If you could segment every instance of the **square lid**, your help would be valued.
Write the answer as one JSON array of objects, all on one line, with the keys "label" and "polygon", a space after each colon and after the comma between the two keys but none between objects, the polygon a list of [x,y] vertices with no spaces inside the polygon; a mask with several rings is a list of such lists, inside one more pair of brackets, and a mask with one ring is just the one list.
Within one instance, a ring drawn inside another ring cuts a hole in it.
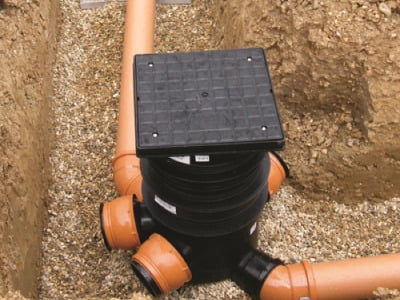
[{"label": "square lid", "polygon": [[135,110],[137,155],[141,157],[156,156],[169,156],[203,154],[216,154],[246,151],[264,151],[281,150],[284,146],[284,136],[263,49],[259,48],[224,50],[181,53],[153,54],[136,55],[134,64],[135,76]]}]

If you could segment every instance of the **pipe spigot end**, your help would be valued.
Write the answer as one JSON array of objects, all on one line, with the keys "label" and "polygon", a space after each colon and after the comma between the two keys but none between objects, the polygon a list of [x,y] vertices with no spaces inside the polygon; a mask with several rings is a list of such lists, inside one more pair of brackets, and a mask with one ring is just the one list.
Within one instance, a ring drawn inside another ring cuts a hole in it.
[{"label": "pipe spigot end", "polygon": [[108,251],[111,251],[112,249],[109,244],[107,238],[106,234],[105,233],[103,221],[103,215],[104,203],[101,203],[99,207],[99,211],[100,227],[101,232],[104,244]]},{"label": "pipe spigot end", "polygon": [[172,244],[160,235],[155,233],[146,241],[141,245],[137,252],[132,258],[132,267],[134,271],[153,295],[166,294],[179,288],[191,280],[192,276],[191,270],[182,256]]},{"label": "pipe spigot end", "polygon": [[110,202],[100,205],[100,223],[104,240],[107,248],[110,249],[119,249],[130,250],[136,248],[140,243],[139,234],[137,230],[136,222],[134,214],[134,203],[133,196],[122,196]]},{"label": "pipe spigot end", "polygon": [[139,279],[145,286],[150,293],[155,297],[161,296],[162,295],[162,291],[161,290],[158,286],[156,282],[148,271],[141,265],[137,262],[136,261],[132,261],[131,263],[131,267],[135,274]]}]

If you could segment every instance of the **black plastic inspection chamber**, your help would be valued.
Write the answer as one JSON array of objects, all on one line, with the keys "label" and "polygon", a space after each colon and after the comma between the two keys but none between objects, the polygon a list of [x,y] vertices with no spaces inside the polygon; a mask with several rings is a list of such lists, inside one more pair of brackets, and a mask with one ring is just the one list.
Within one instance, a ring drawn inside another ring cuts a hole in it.
[{"label": "black plastic inspection chamber", "polygon": [[[169,241],[184,258],[191,270],[193,283],[211,282],[233,277],[237,281],[246,281],[249,274],[238,275],[237,272],[246,272],[243,262],[249,254],[254,255],[257,241],[257,219],[269,198],[267,180],[270,168],[269,152],[283,149],[284,137],[263,48],[244,49],[182,53],[137,55],[134,60],[135,88],[135,108],[137,155],[141,161],[143,203],[135,203],[135,211],[140,239],[144,242],[152,233],[157,232]],[[155,296],[161,292],[143,267],[134,263],[133,268]],[[269,268],[263,265],[259,267],[265,271]]]}]

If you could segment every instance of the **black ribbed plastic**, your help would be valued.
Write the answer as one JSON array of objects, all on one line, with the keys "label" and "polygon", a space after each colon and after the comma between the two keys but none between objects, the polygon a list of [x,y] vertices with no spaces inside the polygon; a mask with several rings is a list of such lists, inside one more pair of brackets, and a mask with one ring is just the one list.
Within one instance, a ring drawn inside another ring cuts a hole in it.
[{"label": "black ribbed plastic", "polygon": [[246,251],[242,256],[237,265],[235,270],[232,275],[232,279],[243,289],[252,296],[253,299],[260,299],[260,292],[267,276],[272,272],[274,268],[284,263],[278,259],[273,259],[267,255],[255,249],[251,248]]},{"label": "black ribbed plastic", "polygon": [[269,156],[265,153],[246,153],[237,155],[219,156],[211,156],[209,162],[197,165],[188,165],[177,162],[169,158],[163,158],[141,159],[141,167],[143,178],[142,191],[147,208],[155,219],[167,227],[180,233],[195,236],[216,236],[231,233],[240,229],[255,221],[268,199],[267,184],[267,179],[269,172]]}]

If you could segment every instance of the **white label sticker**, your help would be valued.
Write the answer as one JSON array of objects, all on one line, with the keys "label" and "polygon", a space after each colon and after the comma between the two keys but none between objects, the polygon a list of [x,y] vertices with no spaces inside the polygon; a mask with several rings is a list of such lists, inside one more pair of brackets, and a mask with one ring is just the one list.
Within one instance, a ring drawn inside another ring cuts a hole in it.
[{"label": "white label sticker", "polygon": [[176,207],[166,202],[160,198],[156,195],[155,194],[155,199],[154,199],[156,203],[157,203],[166,210],[171,213],[176,215]]},{"label": "white label sticker", "polygon": [[210,162],[210,156],[208,155],[196,155],[195,157],[195,161],[198,162]]},{"label": "white label sticker", "polygon": [[181,163],[185,164],[190,165],[190,156],[176,156],[174,157],[170,157],[170,159],[171,159],[180,163]]},{"label": "white label sticker", "polygon": [[250,235],[252,235],[256,229],[257,225],[257,223],[254,223],[250,229]]}]

